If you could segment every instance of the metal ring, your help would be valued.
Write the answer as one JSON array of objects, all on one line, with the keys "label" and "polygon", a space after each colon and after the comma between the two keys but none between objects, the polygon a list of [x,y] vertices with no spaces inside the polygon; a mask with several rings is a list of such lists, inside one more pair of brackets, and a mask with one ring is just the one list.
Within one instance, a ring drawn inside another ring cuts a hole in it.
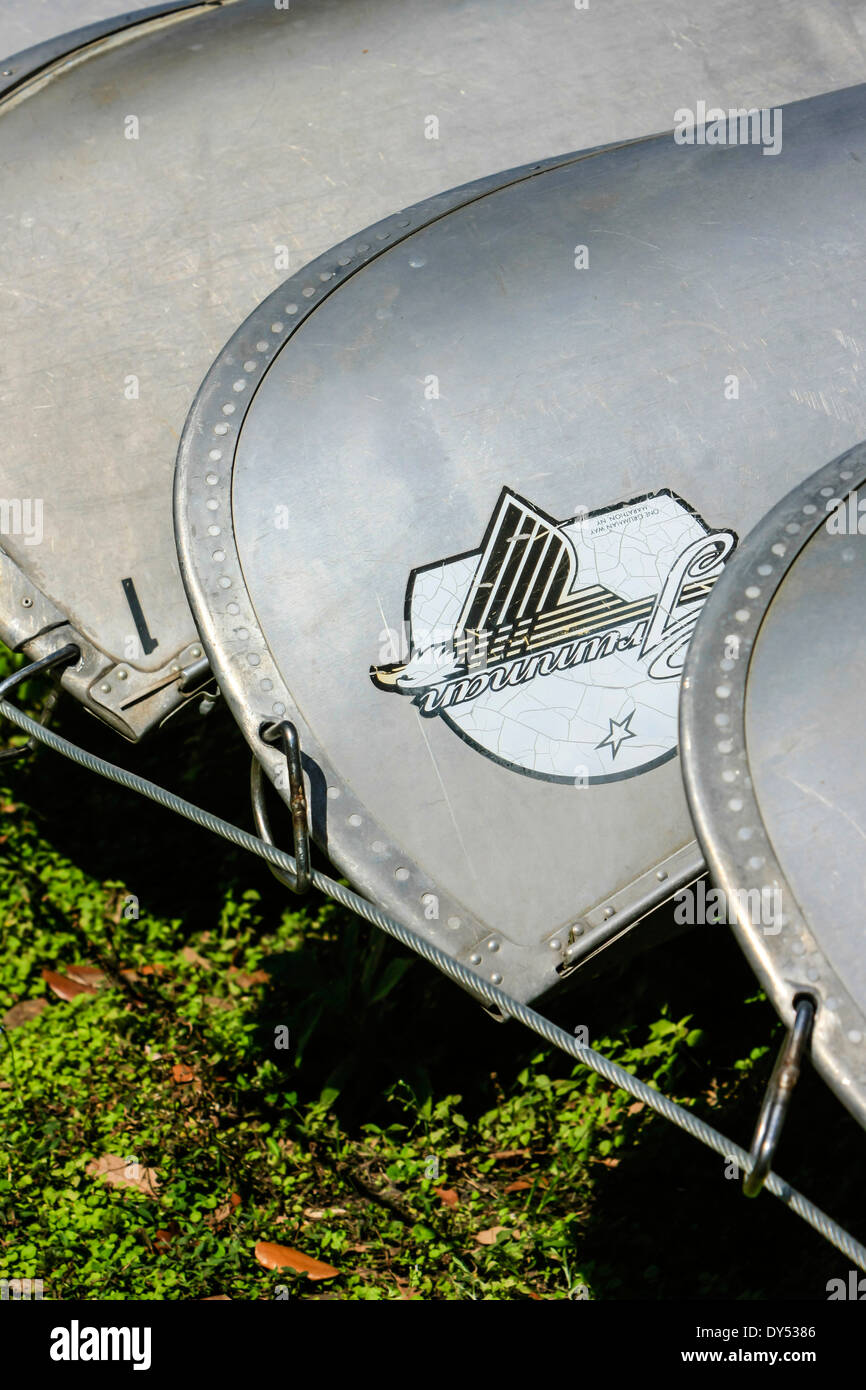
[{"label": "metal ring", "polygon": [[[284,720],[277,723],[263,725],[260,730],[262,740],[268,743],[281,742],[286,761],[289,781],[289,802],[293,825],[293,852],[296,866],[294,874],[270,866],[273,875],[296,894],[304,894],[310,889],[312,876],[308,822],[307,802],[304,784],[299,740],[296,728],[290,721]],[[262,840],[271,845],[275,844],[271,831],[265,801],[265,780],[262,765],[254,754],[251,769],[250,788],[253,816],[257,832]]]},{"label": "metal ring", "polygon": [[802,1060],[808,1046],[816,1009],[815,1000],[804,995],[795,1002],[795,1018],[780,1051],[764,1097],[750,1152],[750,1167],[743,1179],[743,1192],[748,1198],[760,1194],[771,1168],[795,1086],[800,1074]]},{"label": "metal ring", "polygon": [[[74,644],[68,644],[56,652],[28,664],[12,674],[0,683],[0,700],[4,699],[28,679],[44,671],[80,658],[80,648]],[[0,751],[0,763],[13,762],[33,751],[36,745],[32,736],[23,746]],[[41,722],[45,722],[52,712],[54,701],[50,700],[46,705]]]}]

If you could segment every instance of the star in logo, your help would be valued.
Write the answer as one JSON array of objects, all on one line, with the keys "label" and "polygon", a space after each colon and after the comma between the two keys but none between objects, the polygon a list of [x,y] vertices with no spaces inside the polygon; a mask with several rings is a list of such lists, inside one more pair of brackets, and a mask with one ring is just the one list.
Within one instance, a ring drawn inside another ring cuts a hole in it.
[{"label": "star in logo", "polygon": [[609,717],[610,730],[608,734],[595,748],[600,749],[610,746],[612,761],[614,760],[623,742],[629,739],[637,737],[636,733],[631,729],[630,724],[636,710],[632,710],[621,722]]}]

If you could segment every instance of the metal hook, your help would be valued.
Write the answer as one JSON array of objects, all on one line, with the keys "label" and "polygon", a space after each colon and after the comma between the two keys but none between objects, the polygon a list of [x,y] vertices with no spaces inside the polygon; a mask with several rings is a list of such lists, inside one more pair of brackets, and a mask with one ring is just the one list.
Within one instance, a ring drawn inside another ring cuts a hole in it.
[{"label": "metal hook", "polygon": [[[74,644],[68,644],[56,652],[22,667],[0,682],[0,700],[3,700],[28,679],[44,671],[80,658],[80,648]],[[20,748],[12,748],[0,751],[0,764],[15,761],[33,751],[36,745],[34,738],[30,737]],[[49,716],[53,707],[53,703],[45,710],[45,719]]]},{"label": "metal hook", "polygon": [[743,1192],[748,1198],[760,1194],[771,1168],[795,1086],[800,1074],[802,1060],[808,1046],[816,1009],[815,999],[803,995],[795,1003],[795,1018],[780,1051],[764,1097],[750,1152],[750,1169],[743,1177]]},{"label": "metal hook", "polygon": [[[290,721],[283,720],[277,723],[262,725],[259,736],[267,743],[281,742],[287,765],[290,796],[289,800],[293,826],[293,850],[296,866],[294,873],[270,866],[272,874],[283,884],[299,895],[307,892],[311,885],[311,868],[307,802],[304,784],[299,740],[296,728]],[[254,755],[252,763],[250,785],[253,816],[259,837],[270,845],[274,845],[265,802],[265,780],[262,765]]]}]

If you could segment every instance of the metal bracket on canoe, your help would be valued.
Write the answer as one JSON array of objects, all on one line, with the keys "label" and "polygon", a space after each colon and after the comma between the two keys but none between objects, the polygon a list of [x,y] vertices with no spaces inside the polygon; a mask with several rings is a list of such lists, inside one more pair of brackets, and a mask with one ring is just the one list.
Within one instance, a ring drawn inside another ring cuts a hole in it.
[{"label": "metal bracket on canoe", "polygon": [[[293,826],[293,853],[296,865],[294,873],[277,869],[271,865],[271,871],[278,880],[297,894],[305,894],[311,886],[311,871],[307,800],[305,791],[298,734],[295,725],[289,721],[284,720],[277,723],[263,724],[259,732],[263,741],[270,744],[280,743],[286,760],[289,785],[289,802]],[[251,771],[250,788],[254,821],[260,838],[269,844],[274,845],[269,823],[265,801],[265,780],[262,765],[254,754]]]},{"label": "metal bracket on canoe", "polygon": [[815,1000],[808,996],[800,996],[795,1002],[795,1018],[780,1051],[764,1097],[750,1152],[750,1167],[743,1179],[743,1193],[752,1198],[760,1193],[770,1171],[796,1084],[799,1078],[802,1061],[808,1047],[816,1010]]},{"label": "metal bracket on canoe", "polygon": [[[80,649],[74,644],[67,644],[56,652],[28,664],[13,673],[0,683],[0,700],[6,699],[9,695],[28,679],[46,670],[78,660],[80,656]],[[0,763],[13,762],[33,751],[36,745],[32,736],[22,747],[0,750]],[[46,722],[54,706],[54,698],[46,703],[41,722]]]}]

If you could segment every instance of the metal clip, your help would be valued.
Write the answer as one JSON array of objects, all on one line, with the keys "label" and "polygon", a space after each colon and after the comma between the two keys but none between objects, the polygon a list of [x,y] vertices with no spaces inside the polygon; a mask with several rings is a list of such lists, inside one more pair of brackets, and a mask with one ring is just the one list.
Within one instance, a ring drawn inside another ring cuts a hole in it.
[{"label": "metal clip", "polygon": [[[28,679],[48,669],[79,659],[81,650],[74,644],[68,644],[56,652],[32,662],[13,673],[0,683],[0,700],[3,700]],[[0,751],[0,763],[13,762],[33,751],[36,745],[32,737],[19,748],[12,748]],[[43,723],[47,720],[53,708],[53,699],[43,711]]]},{"label": "metal clip", "polygon": [[795,1018],[780,1051],[764,1097],[750,1152],[750,1167],[743,1179],[743,1192],[748,1198],[760,1194],[771,1168],[795,1086],[799,1078],[802,1060],[809,1043],[816,1007],[814,999],[808,996],[801,996],[795,1002]]},{"label": "metal clip", "polygon": [[[294,842],[293,850],[296,866],[294,873],[270,866],[273,875],[296,894],[305,894],[311,886],[311,869],[307,803],[303,775],[298,734],[293,723],[285,720],[278,723],[261,725],[260,736],[267,743],[281,742],[287,765]],[[263,767],[254,755],[251,770],[250,786],[253,816],[259,837],[270,845],[274,844],[268,819],[265,801],[265,781]]]}]

